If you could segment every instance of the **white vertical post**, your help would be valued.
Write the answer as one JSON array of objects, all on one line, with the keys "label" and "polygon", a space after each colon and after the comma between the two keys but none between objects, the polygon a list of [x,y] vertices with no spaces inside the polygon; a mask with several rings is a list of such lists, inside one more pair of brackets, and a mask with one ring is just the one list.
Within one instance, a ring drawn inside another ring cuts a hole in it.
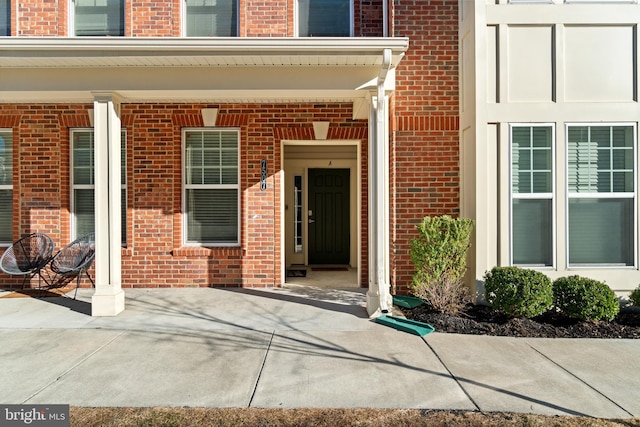
[{"label": "white vertical post", "polygon": [[367,294],[367,309],[369,316],[376,317],[390,311],[392,306],[392,299],[389,287],[389,207],[388,200],[389,182],[389,169],[388,134],[387,130],[388,122],[388,111],[383,81],[378,85],[376,99],[371,105],[370,125],[369,146],[369,209],[369,288]]},{"label": "white vertical post", "polygon": [[95,192],[95,282],[96,290],[92,298],[92,316],[115,316],[124,310],[125,300],[121,285],[121,124],[119,115],[120,105],[117,96],[111,93],[94,94],[94,138]]}]

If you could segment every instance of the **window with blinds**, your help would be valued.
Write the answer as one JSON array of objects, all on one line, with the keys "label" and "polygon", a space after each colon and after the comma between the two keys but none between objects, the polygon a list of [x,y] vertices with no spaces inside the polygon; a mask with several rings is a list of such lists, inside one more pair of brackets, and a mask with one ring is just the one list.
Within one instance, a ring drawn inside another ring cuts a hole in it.
[{"label": "window with blinds", "polygon": [[238,0],[185,0],[184,17],[186,32],[186,36],[191,37],[233,37],[238,35]]},{"label": "window with blinds", "polygon": [[352,0],[298,0],[298,35],[301,37],[349,37],[353,35],[352,27],[353,5]]},{"label": "window with blinds", "polygon": [[635,264],[636,204],[635,197],[636,163],[635,159],[636,133],[636,125],[567,125],[567,146],[568,224],[568,257],[570,265],[602,265],[631,266]]},{"label": "window with blinds", "polygon": [[553,127],[547,124],[535,125],[519,125],[515,124],[510,126],[511,150],[511,250],[512,264],[528,266],[552,266],[554,262],[554,222],[553,218],[554,196],[553,190],[554,176]]},{"label": "window with blinds", "polygon": [[10,244],[13,240],[12,236],[13,214],[13,183],[12,179],[13,175],[13,143],[12,132],[9,130],[4,130],[0,129],[0,244]]},{"label": "window with blinds", "polygon": [[124,17],[124,0],[72,0],[73,4],[73,13],[74,31],[76,36],[124,36],[125,32]]},{"label": "window with blinds", "polygon": [[[95,146],[93,129],[71,131],[72,147],[72,195],[71,200],[72,222],[72,229],[76,238],[88,233],[95,231],[95,207],[94,203],[95,185],[95,158],[94,154]],[[121,162],[122,166],[121,173],[121,231],[122,245],[126,244],[126,165],[126,133],[122,129],[121,138]]]},{"label": "window with blinds", "polygon": [[184,129],[184,190],[185,244],[193,244],[227,246],[239,245],[239,134],[238,130]]},{"label": "window with blinds", "polygon": [[10,0],[0,0],[0,36],[11,36],[11,11]]}]

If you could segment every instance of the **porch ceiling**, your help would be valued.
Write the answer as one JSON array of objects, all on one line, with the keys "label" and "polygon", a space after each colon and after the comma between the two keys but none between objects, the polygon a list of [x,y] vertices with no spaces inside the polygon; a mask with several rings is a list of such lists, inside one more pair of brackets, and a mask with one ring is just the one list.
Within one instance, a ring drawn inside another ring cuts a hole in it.
[{"label": "porch ceiling", "polygon": [[[367,98],[374,87],[383,62],[383,50],[391,50],[391,69],[398,65],[408,46],[408,39],[404,38],[125,38],[9,38],[0,38],[0,100],[5,102],[89,102],[93,100],[92,92],[117,92],[124,102],[241,102],[358,102]],[[394,79],[388,79],[387,88],[393,90]]]}]

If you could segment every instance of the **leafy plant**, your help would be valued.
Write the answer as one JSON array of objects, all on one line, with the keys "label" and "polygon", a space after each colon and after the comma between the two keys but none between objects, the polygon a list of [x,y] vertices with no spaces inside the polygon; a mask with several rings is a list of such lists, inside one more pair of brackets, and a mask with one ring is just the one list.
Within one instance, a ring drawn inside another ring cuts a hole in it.
[{"label": "leafy plant", "polygon": [[440,311],[455,314],[468,300],[468,289],[463,283],[463,278],[466,271],[466,254],[470,244],[470,239],[473,226],[473,221],[469,219],[454,218],[447,215],[436,217],[425,217],[417,227],[419,236],[410,242],[410,253],[416,272],[413,277],[412,286],[412,293],[428,302],[436,309]]},{"label": "leafy plant", "polygon": [[602,282],[592,279],[575,275],[573,276],[558,278],[553,282],[554,304],[557,308],[566,314],[577,319],[594,321],[603,319],[608,320],[612,320],[619,312],[620,306],[614,292],[607,285]]},{"label": "leafy plant", "polygon": [[540,272],[513,266],[514,267],[495,267],[485,274],[485,298],[494,310],[498,310],[514,317],[534,317],[545,312],[551,307],[553,300],[552,282],[547,276]]},{"label": "leafy plant", "polygon": [[640,307],[640,286],[637,287],[637,288],[633,290],[630,294],[629,299],[632,305],[639,307]]}]

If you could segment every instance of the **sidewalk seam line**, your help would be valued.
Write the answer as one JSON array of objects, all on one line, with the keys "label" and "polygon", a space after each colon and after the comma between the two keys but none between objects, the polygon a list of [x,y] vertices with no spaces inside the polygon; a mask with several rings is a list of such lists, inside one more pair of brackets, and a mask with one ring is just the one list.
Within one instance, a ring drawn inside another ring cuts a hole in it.
[{"label": "sidewalk seam line", "polygon": [[254,384],[253,390],[247,407],[249,408],[253,406],[252,405],[254,398],[255,397],[262,373],[266,364],[266,360],[270,350],[276,331],[277,330],[273,330],[270,337],[259,371],[256,380]]},{"label": "sidewalk seam line", "polygon": [[615,406],[616,406],[626,413],[631,417],[635,416],[629,411],[612,399],[569,370],[545,354],[534,346],[527,340],[527,344],[536,352],[556,366],[585,385],[592,390],[603,397],[610,402]]},{"label": "sidewalk seam line", "polygon": [[22,403],[25,404],[31,399],[35,397],[43,391],[55,383],[82,364],[98,352],[100,351],[127,332],[123,330],[117,335],[82,358],[59,375],[53,380],[44,385],[25,399],[24,399]]},{"label": "sidewalk seam line", "polygon": [[446,370],[459,387],[479,412],[483,412],[473,397],[470,395],[462,384],[449,368],[440,356],[434,349],[427,341],[423,336],[422,339],[425,344],[426,344],[438,360]]}]

